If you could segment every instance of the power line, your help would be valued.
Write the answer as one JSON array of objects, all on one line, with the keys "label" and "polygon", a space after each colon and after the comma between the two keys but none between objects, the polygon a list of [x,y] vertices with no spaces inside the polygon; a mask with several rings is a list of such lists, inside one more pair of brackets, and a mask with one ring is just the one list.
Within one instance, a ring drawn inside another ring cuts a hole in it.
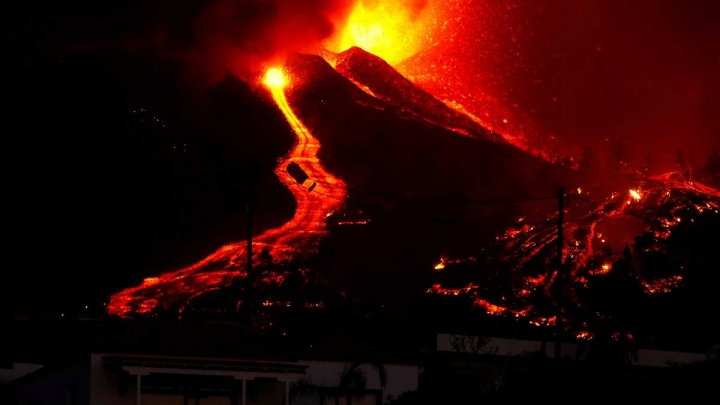
[{"label": "power line", "polygon": [[[413,213],[405,212],[401,210],[382,210],[383,214],[416,219],[431,222],[462,226],[489,227],[515,227],[520,225],[541,226],[553,227],[553,221],[557,218],[556,216],[548,217],[542,221],[525,221],[503,222],[475,221],[438,217]],[[536,197],[505,199],[469,200],[471,204],[488,205],[512,202],[527,202],[538,201],[555,200],[559,197],[556,196],[544,197]],[[369,191],[351,187],[341,187],[327,182],[315,181],[316,183],[325,185],[331,188],[340,188],[348,190],[356,190],[359,192],[384,196],[397,196],[398,194],[382,192]],[[610,219],[608,216],[600,214],[580,218],[571,220],[564,219],[564,223],[573,223],[578,224],[586,222],[592,222],[603,219]],[[633,216],[646,221],[652,220],[639,215],[648,212],[653,212],[654,210],[648,209],[633,212],[629,211],[620,211],[621,215]],[[567,194],[567,196],[577,198],[586,202],[601,206],[606,204],[574,194]],[[336,197],[323,192],[315,188],[310,192],[319,194],[331,199],[335,199],[339,201],[346,201],[346,198]],[[379,207],[365,203],[359,205],[366,209],[375,210]],[[438,199],[419,199],[413,201],[442,201]],[[306,190],[308,190],[298,184],[294,184]]]},{"label": "power line", "polygon": [[[431,198],[427,197],[421,198],[413,198],[413,201],[426,202],[439,202],[451,200],[458,201],[471,205],[488,205],[526,202],[547,201],[556,199],[556,196],[542,196],[538,197],[523,197],[503,198],[487,199],[483,200],[448,197],[435,197]],[[347,190],[369,195],[373,195],[385,197],[390,197],[395,199],[402,200],[404,196],[399,193],[385,192],[366,190],[352,186],[340,187],[331,183],[320,181],[315,181],[315,182],[329,187],[342,188]]]}]

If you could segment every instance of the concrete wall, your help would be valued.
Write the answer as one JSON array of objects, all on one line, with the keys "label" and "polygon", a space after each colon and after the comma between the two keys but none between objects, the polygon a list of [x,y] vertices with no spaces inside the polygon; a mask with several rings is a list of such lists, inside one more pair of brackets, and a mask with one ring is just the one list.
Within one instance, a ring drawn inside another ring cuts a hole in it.
[{"label": "concrete wall", "polygon": [[[184,395],[151,394],[142,394],[142,400],[141,398],[142,405],[184,405],[185,403]],[[200,399],[199,404],[202,405],[231,405],[231,397],[210,396],[209,397]],[[196,405],[195,398],[188,400],[187,404],[192,405]],[[278,404],[281,402],[273,402]],[[240,404],[239,400],[237,404]],[[252,405],[252,403],[248,403]]]},{"label": "concrete wall", "polygon": [[[102,355],[92,354],[87,362],[61,370],[54,371],[27,382],[19,387],[18,396],[20,405],[34,405],[38,399],[41,405],[66,405],[66,389],[75,383],[78,401],[76,405],[135,405],[136,395],[136,377],[107,368],[102,363]],[[385,368],[387,373],[387,385],[382,392],[382,399],[386,400],[390,396],[395,397],[418,388],[419,367],[411,365],[400,365],[386,364]],[[285,383],[263,379],[247,381],[248,391],[248,405],[258,405],[268,403],[283,404],[285,392]],[[339,376],[346,364],[341,362],[309,361],[303,361],[299,363],[308,366],[306,378],[319,386],[336,387],[339,381]],[[183,404],[183,396],[174,396],[142,394],[142,405],[150,405]],[[364,365],[368,390],[382,390],[378,372],[370,365]],[[229,398],[213,397],[201,401],[201,405],[229,405]],[[302,405],[308,401],[299,400],[293,401],[293,405]],[[369,395],[366,402],[370,405],[375,396]],[[307,403],[317,404],[317,400]]]},{"label": "concrete wall", "polygon": [[[638,358],[634,365],[656,367],[666,367],[672,364],[686,364],[705,360],[707,356],[703,354],[665,351],[644,349],[638,349]],[[497,338],[490,338],[486,345],[480,350],[478,354],[491,353],[502,356],[515,356],[539,352],[541,348],[541,342],[528,340]],[[472,354],[472,340],[478,337],[464,336],[445,334],[437,334],[437,352],[459,352]],[[562,357],[585,361],[588,351],[588,344],[566,343],[561,346]],[[554,342],[547,342],[545,354],[550,357],[554,356]],[[458,346],[458,342],[468,342],[464,350]]]},{"label": "concrete wall", "polygon": [[83,362],[57,370],[49,370],[46,374],[41,370],[35,378],[31,376],[30,380],[20,383],[17,389],[17,399],[18,405],[32,405],[36,404],[45,405],[67,405],[70,393],[70,391],[74,391],[75,401],[76,405],[87,405],[91,404],[89,395],[90,389],[90,371],[89,362]]},{"label": "concrete wall", "polygon": [[119,384],[118,374],[109,369],[102,364],[102,355],[98,354],[92,354],[90,360],[91,377],[90,378],[91,387],[90,392],[90,405],[135,405],[136,387],[136,381],[134,377],[128,376],[123,380],[126,385],[121,388]]},{"label": "concrete wall", "polygon": [[[115,372],[102,365],[102,354],[93,354],[90,361],[92,373],[90,380],[92,385],[90,392],[91,405],[135,405],[137,384],[136,376],[131,376],[124,372]],[[267,379],[247,380],[248,395],[247,400],[247,405],[278,404],[283,404],[285,396],[285,383]],[[171,395],[143,393],[141,399],[143,405],[182,405],[184,400],[183,395]],[[231,405],[230,397],[211,396],[200,400],[200,405]],[[190,399],[189,404],[195,404],[195,399]]]},{"label": "concrete wall", "polygon": [[0,383],[8,383],[16,379],[36,371],[42,368],[42,365],[27,363],[19,363],[15,362],[8,368],[0,368]]},{"label": "concrete wall", "polygon": [[[382,391],[383,402],[390,396],[397,397],[405,392],[417,390],[418,386],[419,368],[417,365],[402,365],[384,364],[387,375],[387,385]],[[347,364],[340,362],[312,361],[300,361],[300,363],[308,366],[306,374],[307,378],[317,385],[327,387],[337,387],[339,380],[339,375]],[[381,390],[380,380],[377,371],[370,365],[364,365],[363,367],[366,377],[367,385],[367,389],[372,390]]]}]

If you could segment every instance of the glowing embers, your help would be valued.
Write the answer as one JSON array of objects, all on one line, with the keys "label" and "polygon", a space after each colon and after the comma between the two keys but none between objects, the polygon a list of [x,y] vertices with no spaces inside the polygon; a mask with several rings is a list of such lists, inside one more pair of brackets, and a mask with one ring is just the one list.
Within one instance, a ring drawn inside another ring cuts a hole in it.
[{"label": "glowing embers", "polygon": [[589,270],[589,275],[593,276],[609,274],[612,268],[612,265],[608,263],[605,263],[601,265],[599,269],[593,270]]},{"label": "glowing embers", "polygon": [[[641,187],[620,188],[598,202],[585,197],[598,194],[591,190],[582,190],[566,210],[563,255],[566,279],[563,283],[566,293],[565,304],[568,309],[584,310],[593,303],[588,298],[599,284],[623,278],[628,273],[646,295],[668,294],[683,286],[685,268],[681,261],[665,269],[657,269],[657,258],[673,258],[672,232],[688,232],[687,227],[705,217],[713,215],[720,206],[720,191],[698,184],[679,181],[673,173],[644,179]],[[516,225],[497,238],[497,246],[484,248],[489,265],[471,269],[454,267],[451,260],[444,258],[439,263],[443,269],[436,274],[438,282],[430,292],[450,296],[464,296],[472,298],[475,305],[489,315],[524,318],[534,325],[545,326],[554,323],[554,318],[542,318],[541,314],[555,299],[557,256],[557,230],[555,217],[549,216],[546,221],[536,218],[529,221],[542,220],[531,228],[527,218],[521,218]],[[511,294],[498,295],[493,292],[494,286],[505,283],[509,283]],[[582,331],[587,327],[576,319],[583,329],[573,330],[579,339],[592,339]],[[467,283],[467,288],[445,288],[444,282]],[[480,283],[485,289],[475,288]]]},{"label": "glowing embers", "polygon": [[[321,145],[295,114],[288,103],[285,92],[289,84],[289,78],[281,68],[273,68],[268,70],[260,81],[270,89],[273,99],[296,135],[296,143],[285,159],[276,168],[275,173],[292,193],[298,203],[295,214],[290,221],[278,228],[268,230],[253,238],[253,263],[263,263],[263,250],[270,258],[269,269],[262,274],[259,280],[262,285],[279,285],[285,283],[286,274],[273,268],[277,263],[291,262],[297,258],[299,253],[313,253],[318,238],[326,234],[325,221],[327,214],[336,210],[341,206],[346,193],[343,181],[326,172],[316,157]],[[180,314],[194,298],[230,286],[233,282],[246,277],[245,269],[247,254],[245,242],[226,245],[196,264],[180,270],[145,279],[141,285],[114,294],[106,308],[110,314],[122,316],[133,314],[151,314],[159,309]],[[295,163],[307,173],[309,180],[318,183],[311,189],[299,185],[286,169],[289,163]]]},{"label": "glowing embers", "polygon": [[288,80],[282,68],[275,67],[268,69],[263,80],[263,84],[270,88],[275,89],[280,89],[284,88],[287,84]]},{"label": "glowing embers", "polygon": [[342,52],[354,46],[361,48],[382,58],[392,65],[410,57],[430,45],[433,30],[437,25],[437,20],[429,7],[425,9],[423,2],[412,0],[359,0],[356,4],[346,20],[338,24],[339,28],[323,45],[332,52]]},{"label": "glowing embers", "polygon": [[443,256],[437,264],[435,264],[434,269],[437,271],[441,271],[447,267],[445,266],[453,266],[465,264],[473,264],[477,262],[477,259],[471,257],[463,259],[451,260]]},{"label": "glowing embers", "polygon": [[671,292],[676,289],[682,285],[683,279],[682,275],[674,275],[672,276],[651,281],[644,281],[642,284],[644,288],[645,293],[652,295],[661,294],[666,294]]}]

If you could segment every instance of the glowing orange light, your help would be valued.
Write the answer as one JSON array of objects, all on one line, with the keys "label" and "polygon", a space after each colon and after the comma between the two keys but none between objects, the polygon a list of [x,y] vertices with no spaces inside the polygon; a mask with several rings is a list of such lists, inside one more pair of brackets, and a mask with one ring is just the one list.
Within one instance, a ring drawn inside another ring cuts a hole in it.
[{"label": "glowing orange light", "polygon": [[488,301],[480,299],[479,298],[476,302],[477,305],[485,309],[488,314],[493,315],[499,315],[503,314],[508,311],[508,309],[504,307],[489,303]]},{"label": "glowing orange light", "polygon": [[159,283],[160,279],[157,277],[150,277],[144,279],[143,282],[146,285],[153,285]]},{"label": "glowing orange light", "polygon": [[[258,260],[262,248],[267,248],[273,260],[291,260],[296,252],[311,241],[310,236],[321,237],[327,233],[326,224],[327,215],[339,208],[346,194],[345,182],[325,171],[317,156],[321,144],[296,115],[287,101],[285,90],[289,81],[282,68],[270,68],[261,80],[270,90],[273,99],[296,135],[296,142],[292,149],[276,168],[275,173],[297,200],[295,214],[291,220],[278,228],[267,230],[253,239],[253,260]],[[161,304],[157,297],[162,297],[162,305],[178,305],[180,313],[190,301],[201,294],[228,286],[240,277],[245,277],[246,242],[227,244],[199,262],[184,269],[163,274],[159,277],[145,279],[143,284],[119,292],[113,295],[107,309],[110,314],[125,316],[132,314],[150,313]],[[287,165],[292,162],[300,166],[318,185],[311,191],[297,185],[297,183],[287,171]],[[279,285],[285,281],[285,275],[274,271],[263,275],[262,283]],[[268,301],[265,306],[287,305]]]},{"label": "glowing orange light", "polygon": [[437,263],[434,267],[435,270],[439,271],[444,269],[445,267],[445,260],[446,259],[442,258],[439,263]]},{"label": "glowing orange light", "polygon": [[271,68],[267,71],[263,80],[263,84],[271,88],[276,89],[281,89],[287,85],[287,79],[283,70],[280,68],[273,67],[275,68]]},{"label": "glowing orange light", "polygon": [[354,46],[361,48],[382,58],[391,65],[396,64],[414,55],[428,45],[428,32],[436,21],[431,18],[431,13],[416,10],[413,1],[383,0],[368,1],[362,0],[357,2],[346,21],[339,24],[341,28],[323,44],[328,50],[335,52],[342,52]]},{"label": "glowing orange light", "polygon": [[634,200],[635,198],[635,201],[640,201],[642,198],[641,194],[637,191],[632,189],[628,191],[630,192],[629,193]]},{"label": "glowing orange light", "polygon": [[611,269],[611,265],[607,263],[606,263],[602,265],[600,269],[596,270],[591,270],[589,273],[594,276],[597,275],[603,275],[609,273]]},{"label": "glowing orange light", "polygon": [[586,331],[581,331],[576,334],[576,339],[581,340],[592,340],[593,338],[592,334],[590,332]]}]

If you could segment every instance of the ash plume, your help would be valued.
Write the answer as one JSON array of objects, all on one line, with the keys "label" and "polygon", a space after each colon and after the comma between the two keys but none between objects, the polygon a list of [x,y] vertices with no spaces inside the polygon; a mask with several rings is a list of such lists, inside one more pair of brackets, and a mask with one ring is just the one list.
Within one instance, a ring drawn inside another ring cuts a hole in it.
[{"label": "ash plume", "polygon": [[41,5],[13,5],[13,13],[19,18],[7,26],[13,46],[10,51],[17,51],[20,58],[57,57],[79,53],[116,52],[124,54],[152,56],[182,64],[189,78],[201,80],[203,85],[211,84],[229,72],[237,76],[246,77],[267,64],[280,62],[289,51],[314,51],[321,42],[335,31],[337,24],[342,23],[358,0],[191,0],[183,2],[168,0],[134,0],[114,3],[83,1],[76,5],[47,2]]},{"label": "ash plume", "polygon": [[208,75],[211,80],[230,71],[241,77],[254,74],[268,64],[281,62],[288,52],[313,50],[336,29],[334,22],[342,19],[354,2],[350,0],[274,0],[270,1],[244,0],[218,0],[200,10],[189,23],[191,40],[181,45],[177,56],[189,63],[191,68]]},{"label": "ash plume", "polygon": [[[323,41],[330,37],[347,22],[348,17],[355,6],[360,5],[368,9],[374,9],[381,5],[382,0],[217,0],[198,10],[191,20],[186,22],[185,34],[189,34],[191,39],[182,43],[170,41],[168,45],[180,47],[170,51],[174,55],[188,63],[188,67],[212,81],[229,72],[244,78],[256,76],[266,65],[282,63],[289,52],[316,52]],[[411,20],[415,20],[428,5],[428,0],[399,0],[393,6],[406,10]]]},{"label": "ash plume", "polygon": [[193,10],[190,15],[161,22],[165,38],[159,49],[166,57],[181,61],[185,67],[186,75],[192,81],[204,85],[212,84],[228,73],[247,79],[255,77],[261,70],[271,64],[281,63],[290,51],[314,51],[322,41],[335,31],[337,21],[341,21],[356,1],[351,0],[217,0]]}]

